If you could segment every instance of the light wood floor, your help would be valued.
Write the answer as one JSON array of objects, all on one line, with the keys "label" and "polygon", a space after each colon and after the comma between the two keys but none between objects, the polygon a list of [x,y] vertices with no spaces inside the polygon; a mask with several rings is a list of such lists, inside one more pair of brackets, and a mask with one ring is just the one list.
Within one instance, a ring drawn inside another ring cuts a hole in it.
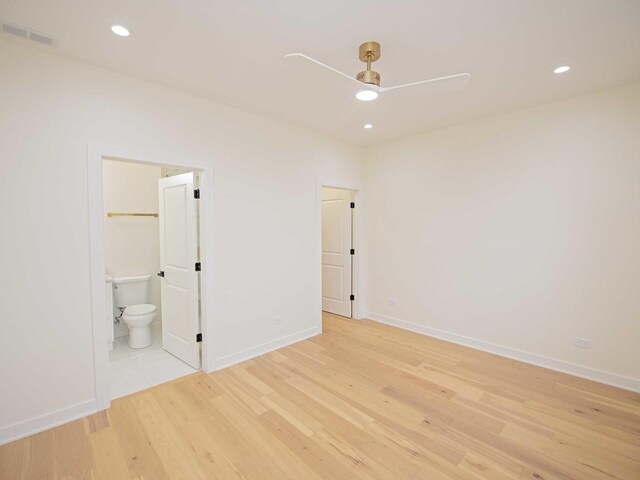
[{"label": "light wood floor", "polygon": [[368,321],[354,321],[325,314],[322,335],[213,374],[200,373],[114,401],[110,410],[0,447],[0,479],[83,478],[116,480],[125,479],[311,479],[433,479],[538,479],[640,479],[640,395],[542,369]]}]

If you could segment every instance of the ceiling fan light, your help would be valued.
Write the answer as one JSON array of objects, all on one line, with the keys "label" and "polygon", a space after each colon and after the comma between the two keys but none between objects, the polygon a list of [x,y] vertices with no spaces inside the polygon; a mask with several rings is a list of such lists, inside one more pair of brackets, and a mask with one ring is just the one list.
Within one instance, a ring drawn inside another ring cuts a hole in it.
[{"label": "ceiling fan light", "polygon": [[361,90],[356,93],[356,97],[358,100],[365,101],[370,101],[375,99],[378,97],[378,93],[373,90],[367,89],[365,90]]}]

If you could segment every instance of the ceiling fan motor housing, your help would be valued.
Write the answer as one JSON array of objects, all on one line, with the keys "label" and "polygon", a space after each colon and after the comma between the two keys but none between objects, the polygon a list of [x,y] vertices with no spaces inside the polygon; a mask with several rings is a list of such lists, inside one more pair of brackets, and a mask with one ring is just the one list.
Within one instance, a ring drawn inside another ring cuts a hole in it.
[{"label": "ceiling fan motor housing", "polygon": [[369,84],[374,84],[380,87],[380,78],[381,78],[379,73],[371,70],[368,70],[357,73],[356,79],[364,83]]}]

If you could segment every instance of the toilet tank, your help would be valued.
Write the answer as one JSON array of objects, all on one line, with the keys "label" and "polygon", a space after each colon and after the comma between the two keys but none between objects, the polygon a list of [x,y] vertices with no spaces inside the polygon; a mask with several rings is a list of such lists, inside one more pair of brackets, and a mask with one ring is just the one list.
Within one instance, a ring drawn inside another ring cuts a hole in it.
[{"label": "toilet tank", "polygon": [[120,308],[125,308],[132,305],[143,304],[149,303],[149,285],[150,275],[137,275],[139,276],[113,277],[114,298],[116,306]]}]

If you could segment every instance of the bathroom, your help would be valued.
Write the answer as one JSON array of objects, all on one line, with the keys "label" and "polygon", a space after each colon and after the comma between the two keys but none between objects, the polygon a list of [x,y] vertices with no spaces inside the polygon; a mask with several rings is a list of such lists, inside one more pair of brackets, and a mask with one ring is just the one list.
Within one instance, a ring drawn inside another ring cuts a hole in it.
[{"label": "bathroom", "polygon": [[[178,237],[192,237],[196,243],[194,252],[197,256],[197,203],[191,197],[177,207],[193,206],[195,215],[183,222],[176,216],[175,193],[176,185],[185,191],[197,184],[198,176],[196,172],[117,160],[103,160],[104,255],[106,272],[105,287],[107,306],[107,328],[111,398],[114,399],[197,371],[199,363],[185,356],[182,345],[171,345],[175,340],[170,333],[170,325],[186,320],[176,317],[176,309],[171,305],[183,304],[184,299],[176,297],[171,288],[165,288],[165,299],[162,294],[164,282],[161,249],[166,259],[168,250],[176,251],[171,243],[178,229],[193,229],[193,235],[186,235],[180,230]],[[169,225],[164,226],[164,247],[160,237],[162,221],[160,203],[166,199],[161,190],[163,185],[171,191],[164,204],[166,218]],[[198,281],[197,273],[188,272],[190,283]],[[163,305],[171,314],[163,319]],[[195,285],[195,302],[199,301]],[[189,347],[193,354],[193,343]]]}]

